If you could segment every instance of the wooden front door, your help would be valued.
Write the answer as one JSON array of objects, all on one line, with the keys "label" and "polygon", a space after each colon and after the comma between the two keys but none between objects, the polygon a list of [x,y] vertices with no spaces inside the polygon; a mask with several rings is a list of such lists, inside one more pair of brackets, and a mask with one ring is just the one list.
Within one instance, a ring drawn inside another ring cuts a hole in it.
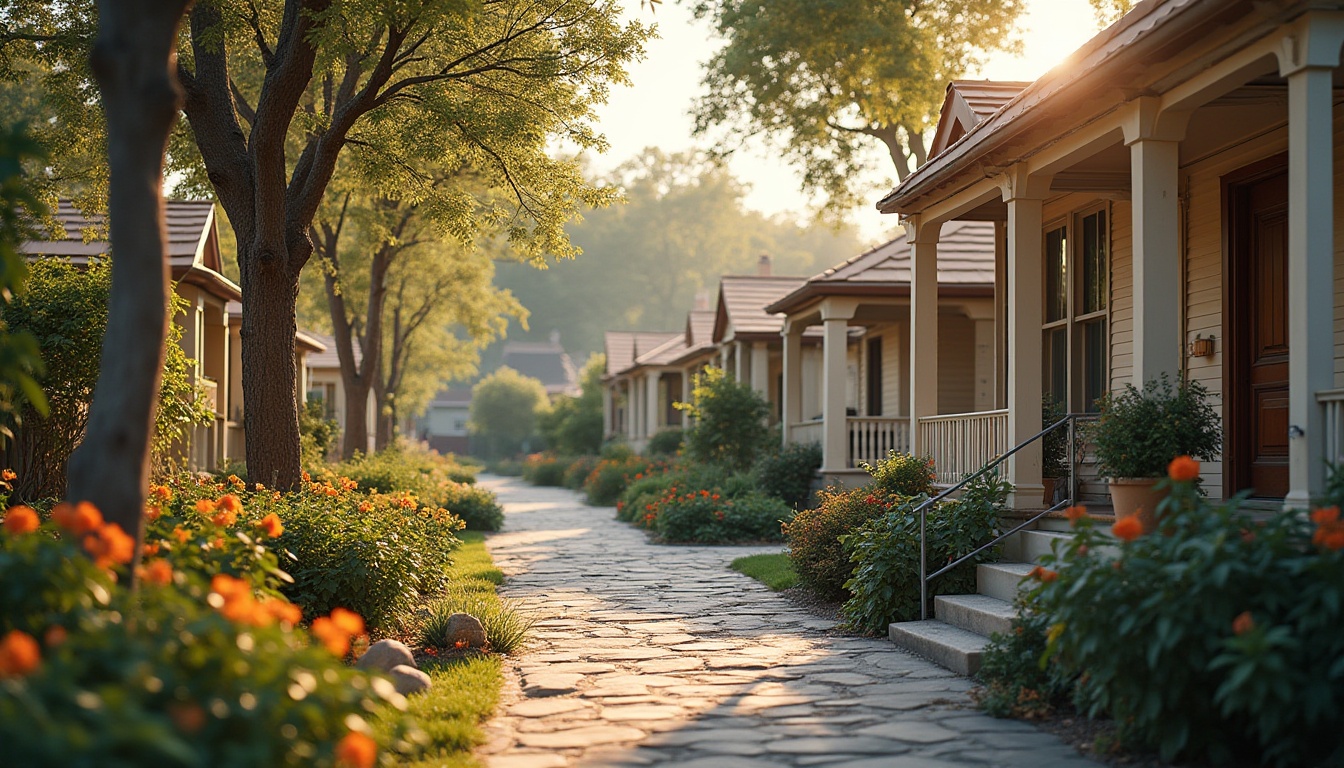
[{"label": "wooden front door", "polygon": [[1229,393],[1225,422],[1228,493],[1254,488],[1254,497],[1283,498],[1288,490],[1288,451],[1289,349],[1287,305],[1288,179],[1282,168],[1272,168],[1229,186],[1229,283],[1227,316],[1231,320],[1227,336],[1229,358],[1225,391]]}]

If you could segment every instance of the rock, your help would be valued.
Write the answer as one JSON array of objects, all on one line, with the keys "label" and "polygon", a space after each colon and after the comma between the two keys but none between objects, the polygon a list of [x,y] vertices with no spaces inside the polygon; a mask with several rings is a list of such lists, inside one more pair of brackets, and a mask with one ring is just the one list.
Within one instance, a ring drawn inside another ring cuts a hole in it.
[{"label": "rock", "polygon": [[388,674],[398,693],[408,696],[429,689],[432,685],[432,680],[426,673],[414,667],[405,665],[398,665],[390,670]]},{"label": "rock", "polygon": [[407,646],[399,641],[385,639],[372,644],[369,648],[355,663],[357,669],[390,672],[395,668],[403,665],[415,669],[417,665],[411,652]]},{"label": "rock", "polygon": [[467,613],[455,613],[450,616],[447,623],[446,639],[449,648],[483,648],[487,643],[485,630],[479,619]]}]

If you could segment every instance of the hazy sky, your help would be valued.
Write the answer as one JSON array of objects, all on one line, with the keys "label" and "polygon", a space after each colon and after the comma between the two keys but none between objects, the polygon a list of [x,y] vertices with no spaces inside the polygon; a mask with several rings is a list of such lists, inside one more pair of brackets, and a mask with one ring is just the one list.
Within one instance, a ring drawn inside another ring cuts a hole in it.
[{"label": "hazy sky", "polygon": [[[700,92],[701,65],[719,45],[707,23],[694,20],[684,0],[664,0],[653,14],[637,0],[625,0],[627,15],[657,22],[660,38],[648,44],[646,60],[631,67],[632,87],[615,89],[608,104],[600,108],[601,126],[612,146],[607,155],[594,158],[593,166],[604,171],[617,165],[650,145],[671,152],[694,148],[689,107]],[[1097,32],[1097,24],[1088,0],[1027,0],[1027,12],[1022,20],[1024,53],[1021,57],[996,56],[982,70],[968,76],[1002,80],[1034,80]],[[770,154],[767,147],[748,145],[735,153],[729,165],[735,174],[750,187],[747,205],[767,213],[804,211],[808,201],[801,196],[798,174]],[[869,205],[855,212],[853,218],[867,238],[875,240],[894,225],[893,217],[880,215]],[[873,178],[873,200],[878,199],[895,182],[893,173],[886,178]]]}]

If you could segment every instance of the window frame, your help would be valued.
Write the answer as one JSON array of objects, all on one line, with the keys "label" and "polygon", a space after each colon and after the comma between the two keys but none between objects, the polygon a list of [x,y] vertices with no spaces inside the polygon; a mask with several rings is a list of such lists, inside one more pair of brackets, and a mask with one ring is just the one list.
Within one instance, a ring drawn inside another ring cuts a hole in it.
[{"label": "window frame", "polygon": [[[1113,221],[1112,208],[1107,201],[1097,201],[1048,220],[1043,226],[1042,247],[1042,302],[1041,321],[1042,343],[1042,393],[1058,396],[1054,389],[1054,364],[1056,360],[1050,337],[1053,332],[1064,330],[1064,397],[1060,398],[1066,411],[1073,413],[1092,413],[1096,411],[1095,400],[1110,390],[1113,290]],[[1081,312],[1087,298],[1084,277],[1084,245],[1085,219],[1098,215],[1102,216],[1098,242],[1101,248],[1101,308],[1088,312]],[[1063,272],[1064,314],[1057,320],[1047,320],[1053,297],[1047,293],[1050,284],[1052,266],[1048,244],[1052,234],[1063,230],[1064,267]],[[1087,393],[1087,328],[1099,323],[1102,329],[1100,354],[1102,362],[1101,379],[1097,393]]]}]

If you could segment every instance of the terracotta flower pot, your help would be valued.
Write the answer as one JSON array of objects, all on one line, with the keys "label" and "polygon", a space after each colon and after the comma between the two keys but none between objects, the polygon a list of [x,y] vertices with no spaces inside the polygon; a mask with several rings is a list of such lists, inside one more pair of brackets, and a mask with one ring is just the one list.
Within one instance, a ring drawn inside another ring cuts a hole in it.
[{"label": "terracotta flower pot", "polygon": [[1155,486],[1162,478],[1110,478],[1109,489],[1117,520],[1134,515],[1139,517],[1145,533],[1151,533],[1156,527],[1156,513],[1158,506],[1169,494],[1169,489],[1156,490]]},{"label": "terracotta flower pot", "polygon": [[1049,477],[1042,478],[1043,490],[1043,503],[1048,507],[1054,506],[1056,499],[1056,491],[1057,485],[1061,482],[1061,478]]}]

